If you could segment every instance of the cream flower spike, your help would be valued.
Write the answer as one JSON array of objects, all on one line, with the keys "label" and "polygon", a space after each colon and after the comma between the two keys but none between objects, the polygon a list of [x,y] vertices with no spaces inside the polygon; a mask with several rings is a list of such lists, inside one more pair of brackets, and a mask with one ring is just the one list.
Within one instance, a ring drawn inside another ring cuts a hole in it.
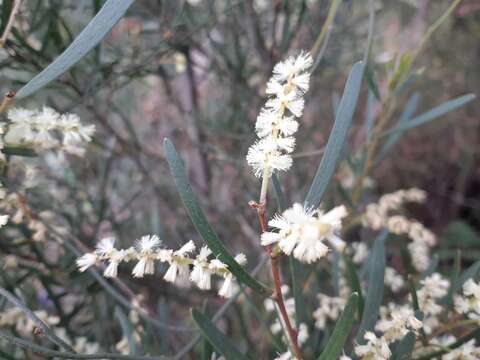
[{"label": "cream flower spike", "polygon": [[274,171],[286,171],[292,166],[292,159],[290,155],[294,148],[295,140],[292,136],[298,129],[298,122],[294,119],[301,117],[304,109],[304,93],[308,90],[310,77],[309,68],[313,65],[313,60],[307,52],[302,52],[296,57],[290,57],[274,66],[273,75],[267,84],[266,93],[271,96],[267,101],[257,117],[256,130],[259,140],[249,148],[246,158],[249,165],[253,167],[256,177],[269,178]]}]

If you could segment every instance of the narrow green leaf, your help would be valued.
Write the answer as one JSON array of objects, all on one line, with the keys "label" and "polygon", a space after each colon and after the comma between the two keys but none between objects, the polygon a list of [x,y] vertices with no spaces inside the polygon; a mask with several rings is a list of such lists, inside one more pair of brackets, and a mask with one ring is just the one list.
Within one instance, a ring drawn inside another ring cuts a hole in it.
[{"label": "narrow green leaf", "polygon": [[312,71],[318,66],[322,58],[329,40],[333,25],[336,13],[342,1],[343,0],[332,0],[326,19],[322,27],[321,31],[316,40],[314,44],[310,50],[311,55],[314,60]]},{"label": "narrow green leaf", "polygon": [[251,276],[242,268],[228,252],[221,242],[217,235],[206,219],[191,186],[188,181],[182,162],[174,146],[170,140],[166,138],[164,141],[164,149],[167,160],[178,191],[190,218],[196,229],[212,252],[214,256],[227,265],[232,274],[240,281],[262,295],[268,295],[269,291],[266,287]]},{"label": "narrow green leaf", "polygon": [[133,328],[128,318],[119,306],[116,306],[114,312],[115,317],[119,320],[123,335],[127,339],[130,352],[130,354],[138,354],[138,348],[135,340],[133,336],[134,332]]},{"label": "narrow green leaf", "polygon": [[479,273],[480,269],[480,261],[477,261],[462,273],[462,274],[458,279],[458,280],[451,284],[451,291],[452,295],[457,293],[461,289],[465,282],[471,278],[476,279]]},{"label": "narrow green leaf", "polygon": [[21,147],[20,147],[7,146],[2,149],[2,152],[6,155],[14,156],[33,157],[37,157],[38,155],[35,151],[34,149]]},{"label": "narrow green leaf", "polygon": [[447,295],[444,300],[446,305],[450,307],[452,306],[455,287],[455,284],[460,281],[461,265],[461,253],[458,249],[455,254],[453,269],[450,281],[451,286],[450,287]]},{"label": "narrow green leaf", "polygon": [[0,34],[3,34],[4,31],[9,19],[12,10],[13,0],[4,0],[2,5],[2,9],[0,17],[0,22],[1,20],[0,27]]},{"label": "narrow green leaf", "polygon": [[439,117],[445,114],[461,107],[474,99],[475,99],[476,95],[472,94],[468,94],[459,97],[455,99],[447,101],[440,105],[414,118],[402,125],[398,126],[393,129],[389,130],[382,135],[384,136],[396,132],[406,130],[422,125]]},{"label": "narrow green leaf", "polygon": [[306,206],[315,208],[319,206],[325,192],[333,174],[344,145],[349,127],[350,127],[357,102],[362,82],[364,71],[364,64],[361,62],[357,62],[353,66],[347,80],[342,98],[336,115],[335,122],[327,143],[326,148],[317,171],[305,200]]},{"label": "narrow green leaf", "polygon": [[437,359],[442,355],[448,352],[461,346],[472,339],[477,339],[477,342],[480,338],[480,328],[477,328],[470,333],[464,336],[459,339],[453,344],[448,346],[448,350],[444,349],[430,353],[430,354],[418,358],[415,360],[424,360]]},{"label": "narrow green leaf", "polygon": [[[419,92],[415,92],[408,100],[398,122],[397,127],[402,127],[410,121],[416,109],[417,109],[420,98]],[[382,148],[378,156],[377,161],[382,161],[400,139],[403,134],[405,130],[401,130],[393,133],[389,136]]]},{"label": "narrow green leaf", "polygon": [[412,357],[412,353],[414,348],[416,337],[414,332],[410,331],[405,335],[403,339],[398,342],[392,354],[391,360],[410,360]]},{"label": "narrow green leaf", "polygon": [[194,320],[196,324],[199,328],[203,336],[212,344],[214,348],[228,360],[237,360],[235,359],[243,360],[248,358],[241,353],[234,347],[226,336],[218,330],[214,324],[203,314],[196,309],[192,309],[191,313]]},{"label": "narrow green leaf", "polygon": [[274,191],[277,202],[277,207],[278,205],[279,212],[284,212],[282,211],[286,210],[287,206],[286,200],[282,190],[280,182],[278,178],[277,174],[273,173],[271,178]]},{"label": "narrow green leaf", "polygon": [[357,305],[359,296],[357,292],[353,292],[350,296],[349,300],[342,314],[336,324],[333,332],[325,348],[317,360],[327,360],[338,359],[342,351],[344,345],[349,335],[355,319],[355,313],[357,309],[358,305]]},{"label": "narrow green leaf", "polygon": [[344,258],[346,262],[347,266],[347,278],[352,291],[358,293],[358,318],[361,319],[364,309],[364,301],[360,282],[355,266],[349,256],[345,256]]},{"label": "narrow green leaf", "polygon": [[124,355],[116,353],[107,353],[85,354],[77,354],[72,352],[62,351],[56,351],[46,347],[39,345],[27,340],[13,336],[2,330],[0,330],[0,338],[20,348],[28,350],[35,354],[44,355],[49,358],[62,359],[97,359],[132,360],[166,360],[170,358],[162,356],[140,356]]},{"label": "narrow green leaf", "polygon": [[108,0],[96,15],[70,45],[57,59],[38,74],[17,92],[16,98],[20,99],[27,97],[57,78],[68,70],[79,61],[103,39],[124,14],[135,0]]},{"label": "narrow green leaf", "polygon": [[363,314],[361,322],[356,339],[358,343],[363,344],[365,341],[363,337],[366,331],[372,330],[377,320],[380,306],[383,300],[384,286],[384,277],[386,261],[385,256],[385,242],[388,232],[383,231],[376,240],[371,253],[371,257],[368,272],[368,285]]},{"label": "narrow green leaf", "polygon": [[372,69],[370,68],[372,67],[367,67],[365,71],[365,76],[367,81],[367,85],[370,91],[374,96],[377,101],[381,101],[381,98],[377,83]]}]

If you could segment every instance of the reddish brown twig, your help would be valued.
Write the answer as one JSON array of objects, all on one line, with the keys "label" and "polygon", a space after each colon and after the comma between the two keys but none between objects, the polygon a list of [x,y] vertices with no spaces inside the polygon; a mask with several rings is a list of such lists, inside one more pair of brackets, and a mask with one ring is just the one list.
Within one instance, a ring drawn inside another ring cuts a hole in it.
[{"label": "reddish brown twig", "polygon": [[[298,339],[297,332],[293,327],[287,313],[281,289],[281,279],[278,259],[280,258],[272,252],[272,246],[268,245],[266,248],[270,256],[272,276],[274,283],[274,291],[271,297],[277,304],[279,310],[289,337],[295,357],[298,359],[302,359],[300,348],[298,344]],[[266,202],[264,202],[259,204],[253,201],[248,204],[257,211],[262,233],[268,230],[265,208],[266,208]]]},{"label": "reddish brown twig", "polygon": [[17,0],[15,1],[6,26],[2,35],[0,38],[0,47],[3,47],[7,39],[13,25],[15,18],[20,6],[21,2],[21,0]]},{"label": "reddish brown twig", "polygon": [[2,114],[5,110],[12,102],[16,94],[15,91],[9,91],[9,92],[5,94],[4,98],[0,104],[0,114]]}]

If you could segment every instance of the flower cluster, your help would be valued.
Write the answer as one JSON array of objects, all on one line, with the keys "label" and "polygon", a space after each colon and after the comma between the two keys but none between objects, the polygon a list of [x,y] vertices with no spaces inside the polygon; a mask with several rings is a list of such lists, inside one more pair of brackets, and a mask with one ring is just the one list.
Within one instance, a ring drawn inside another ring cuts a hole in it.
[{"label": "flower cluster", "polygon": [[308,71],[314,61],[308,53],[302,52],[295,58],[291,57],[277,64],[273,70],[273,75],[267,84],[266,93],[272,97],[265,104],[257,118],[256,125],[256,130],[259,140],[248,149],[247,161],[254,169],[255,175],[259,177],[269,177],[274,170],[284,171],[289,169],[292,163],[290,153],[294,150],[295,140],[292,136],[298,129],[298,122],[294,119],[301,117],[304,106],[303,94],[309,89],[310,74]]},{"label": "flower cluster", "polygon": [[332,297],[325,294],[317,294],[317,298],[319,302],[319,307],[314,311],[313,316],[315,320],[315,326],[320,329],[325,329],[326,325],[329,320],[334,321],[338,318],[341,312],[344,308],[346,303],[345,299],[341,297]]},{"label": "flower cluster", "polygon": [[[196,284],[200,289],[205,290],[211,289],[211,275],[217,275],[223,277],[224,281],[218,292],[220,296],[228,298],[234,294],[236,287],[236,283],[227,265],[217,259],[209,259],[211,252],[206,246],[202,247],[196,258],[190,255],[197,249],[191,240],[177,250],[161,248],[161,240],[155,235],[146,235],[136,242],[136,246],[125,249],[118,249],[114,246],[115,238],[111,237],[104,238],[98,243],[94,252],[85,254],[77,260],[77,265],[82,272],[101,261],[109,262],[104,271],[104,277],[117,277],[118,267],[121,262],[137,261],[132,271],[133,277],[140,278],[147,274],[155,274],[155,261],[170,264],[163,278],[167,281],[182,287],[188,286],[190,281]],[[247,262],[244,254],[239,254],[234,258],[241,266]]]},{"label": "flower cluster", "polygon": [[392,354],[387,341],[384,337],[377,337],[372,331],[367,331],[364,336],[365,341],[366,339],[366,344],[362,345],[357,345],[354,350],[355,354],[362,360],[386,360],[390,358]]},{"label": "flower cluster", "polygon": [[409,331],[417,331],[422,328],[422,322],[415,317],[410,305],[400,306],[391,303],[389,307],[382,307],[380,310],[380,319],[375,326],[375,330],[383,334],[379,337],[373,332],[366,332],[364,336],[365,344],[357,345],[354,349],[355,354],[362,360],[385,360],[390,358],[392,354],[390,348],[390,344],[402,339]]},{"label": "flower cluster", "polygon": [[469,318],[474,319],[480,320],[480,285],[473,280],[469,278],[464,284],[462,289],[464,296],[456,295],[454,299],[455,309],[458,313],[463,314],[467,314]]},{"label": "flower cluster", "polygon": [[362,219],[363,225],[374,230],[386,229],[390,232],[397,235],[406,235],[413,241],[407,246],[412,259],[412,263],[416,270],[421,271],[425,271],[428,267],[430,258],[428,250],[436,244],[435,235],[429,230],[417,221],[408,219],[406,217],[397,214],[393,215],[391,213],[399,210],[404,203],[409,202],[423,202],[426,198],[426,193],[421,190],[413,188],[408,190],[400,190],[393,193],[384,195],[380,198],[378,203],[367,204],[366,211]]},{"label": "flower cluster", "polygon": [[420,309],[424,315],[424,321],[423,319],[425,333],[430,334],[439,324],[438,315],[442,313],[442,306],[437,302],[447,295],[450,284],[449,280],[445,279],[440,273],[433,273],[433,274],[420,281],[421,288],[417,291],[417,295]]},{"label": "flower cluster", "polygon": [[319,209],[315,211],[306,209],[301,204],[297,203],[290,208],[284,211],[281,215],[277,215],[269,221],[268,225],[280,231],[276,232],[263,232],[260,243],[264,246],[277,243],[280,249],[287,255],[291,254],[300,261],[307,263],[311,263],[325,256],[328,252],[329,248],[322,242],[326,240],[338,251],[342,252],[347,244],[337,236],[341,229],[341,221],[347,214],[345,206],[339,206],[325,213]]},{"label": "flower cluster", "polygon": [[83,142],[90,142],[95,129],[95,125],[90,125],[86,126],[82,125],[78,116],[74,114],[59,114],[53,109],[45,106],[42,110],[36,111],[20,108],[11,109],[8,113],[9,124],[5,136],[5,143],[17,145],[23,145],[32,146],[37,150],[60,150],[72,154],[80,156],[84,154]]},{"label": "flower cluster", "polygon": [[388,307],[381,307],[380,312],[380,319],[375,326],[375,330],[382,332],[384,337],[389,344],[395,341],[400,340],[407,334],[409,330],[418,331],[422,326],[422,322],[415,317],[412,306],[410,304],[404,305],[397,305],[391,302]]},{"label": "flower cluster", "polygon": [[390,288],[393,293],[397,293],[398,292],[404,287],[405,283],[403,278],[394,268],[390,267],[386,267],[385,270],[384,283]]}]

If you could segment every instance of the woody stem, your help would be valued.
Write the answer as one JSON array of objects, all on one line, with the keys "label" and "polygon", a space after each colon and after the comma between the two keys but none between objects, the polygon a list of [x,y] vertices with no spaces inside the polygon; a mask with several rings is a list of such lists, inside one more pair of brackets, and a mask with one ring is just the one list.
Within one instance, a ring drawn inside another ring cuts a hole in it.
[{"label": "woody stem", "polygon": [[[272,298],[276,303],[280,312],[283,322],[287,331],[294,354],[297,359],[302,359],[300,348],[298,344],[297,331],[293,328],[289,317],[287,313],[281,289],[282,284],[281,279],[278,258],[278,256],[273,253],[271,245],[267,245],[267,250],[270,256],[271,262],[271,268],[274,285],[274,291]],[[266,198],[259,204],[257,204],[256,208],[260,224],[262,233],[268,230],[265,210],[266,204]]]}]

